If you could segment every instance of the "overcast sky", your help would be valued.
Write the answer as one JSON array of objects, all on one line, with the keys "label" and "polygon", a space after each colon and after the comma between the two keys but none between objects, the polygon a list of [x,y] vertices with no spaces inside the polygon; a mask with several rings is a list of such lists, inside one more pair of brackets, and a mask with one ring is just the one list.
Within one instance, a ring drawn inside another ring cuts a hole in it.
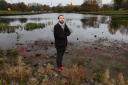
[{"label": "overcast sky", "polygon": [[[72,2],[74,5],[78,5],[82,4],[84,0],[6,0],[7,2],[12,3],[25,2],[26,4],[31,3],[37,3],[50,5],[54,5],[54,6],[59,4],[60,2],[62,5],[66,5]],[[102,0],[102,3],[110,3],[112,1],[110,0]]]}]

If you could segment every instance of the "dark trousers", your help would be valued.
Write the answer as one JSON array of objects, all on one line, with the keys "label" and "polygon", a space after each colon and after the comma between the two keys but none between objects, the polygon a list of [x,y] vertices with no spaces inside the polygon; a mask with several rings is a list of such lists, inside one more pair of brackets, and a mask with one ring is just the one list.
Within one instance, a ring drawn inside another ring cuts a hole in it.
[{"label": "dark trousers", "polygon": [[62,66],[62,63],[63,57],[66,47],[58,47],[56,48],[57,52],[57,56],[56,60],[57,66],[58,68]]}]

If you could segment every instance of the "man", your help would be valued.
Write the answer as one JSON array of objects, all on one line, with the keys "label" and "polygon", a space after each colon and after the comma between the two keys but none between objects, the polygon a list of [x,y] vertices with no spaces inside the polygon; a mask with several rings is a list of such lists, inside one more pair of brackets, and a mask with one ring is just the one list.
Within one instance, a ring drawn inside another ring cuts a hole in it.
[{"label": "man", "polygon": [[67,35],[68,37],[71,33],[69,29],[64,20],[64,16],[63,15],[59,15],[58,18],[58,22],[54,27],[54,31],[55,45],[57,52],[57,56],[56,60],[58,71],[62,71],[63,69],[62,61],[64,53],[66,49],[67,45]]}]

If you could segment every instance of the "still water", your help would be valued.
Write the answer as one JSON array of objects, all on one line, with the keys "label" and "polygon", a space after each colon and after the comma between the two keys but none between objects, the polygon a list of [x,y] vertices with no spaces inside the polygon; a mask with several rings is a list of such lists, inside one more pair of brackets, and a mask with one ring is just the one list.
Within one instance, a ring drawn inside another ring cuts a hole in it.
[{"label": "still water", "polygon": [[[128,17],[122,18],[108,16],[98,15],[81,14],[69,13],[63,13],[64,17],[65,15],[65,20],[72,33],[71,36],[68,37],[70,43],[71,42],[75,42],[73,43],[82,42],[92,42],[99,39],[106,39],[110,41],[119,41],[123,42],[128,43]],[[36,41],[36,40],[40,40],[53,41],[54,43],[53,29],[54,25],[58,22],[57,17],[61,14],[57,13],[46,13],[46,14],[28,15],[7,16],[0,16],[0,23],[4,23],[15,26],[20,25],[22,26],[23,25],[30,22],[35,23],[44,23],[45,25],[45,27],[31,30],[27,30],[23,28],[25,27],[18,27],[17,29],[13,30],[3,30],[5,29],[0,30],[0,48],[12,48],[16,47],[16,44],[20,42],[21,43],[23,44]]]}]

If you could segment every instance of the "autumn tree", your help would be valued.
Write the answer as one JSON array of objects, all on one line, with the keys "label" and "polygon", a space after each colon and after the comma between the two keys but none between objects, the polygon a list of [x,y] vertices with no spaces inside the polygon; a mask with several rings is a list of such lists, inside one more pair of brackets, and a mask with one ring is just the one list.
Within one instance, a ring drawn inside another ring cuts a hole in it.
[{"label": "autumn tree", "polygon": [[64,12],[79,12],[80,10],[79,6],[75,5],[66,5],[68,6],[64,6]]},{"label": "autumn tree", "polygon": [[81,6],[82,11],[98,11],[99,6],[96,0],[90,0],[92,1],[86,0],[85,1]]},{"label": "autumn tree", "polygon": [[7,2],[4,0],[0,0],[0,10],[7,10],[8,6],[7,8]]},{"label": "autumn tree", "polygon": [[122,0],[114,0],[114,9],[117,10],[121,7]]},{"label": "autumn tree", "polygon": [[127,10],[128,8],[128,0],[123,0],[122,4],[121,5],[122,9]]}]

